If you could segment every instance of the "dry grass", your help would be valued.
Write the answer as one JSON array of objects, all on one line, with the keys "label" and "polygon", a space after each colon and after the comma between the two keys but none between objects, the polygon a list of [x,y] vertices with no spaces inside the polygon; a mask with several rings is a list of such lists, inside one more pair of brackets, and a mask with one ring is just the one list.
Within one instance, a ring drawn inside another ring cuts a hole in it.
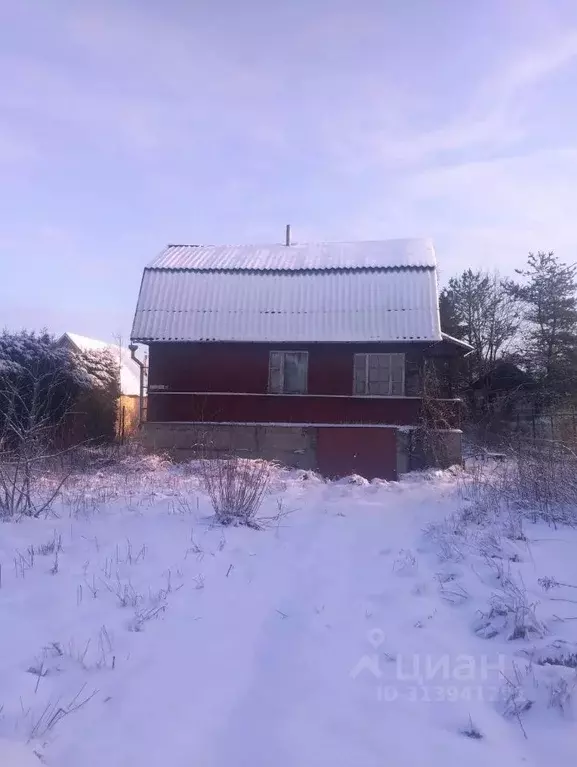
[{"label": "dry grass", "polygon": [[497,517],[503,518],[503,512],[508,511],[508,531],[507,536],[518,540],[523,538],[522,519],[529,519],[534,522],[541,520],[553,526],[577,524],[577,455],[571,446],[558,442],[542,441],[519,441],[508,449],[506,459],[498,462],[486,461],[476,461],[469,466],[461,481],[461,493],[467,504],[465,511],[469,521],[482,525],[493,521]]}]

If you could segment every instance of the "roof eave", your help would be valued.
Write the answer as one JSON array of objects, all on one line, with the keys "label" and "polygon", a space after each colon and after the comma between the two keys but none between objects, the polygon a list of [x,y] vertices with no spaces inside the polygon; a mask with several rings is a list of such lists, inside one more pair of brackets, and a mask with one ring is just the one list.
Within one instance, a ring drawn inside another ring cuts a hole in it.
[{"label": "roof eave", "polygon": [[442,331],[442,341],[452,344],[464,350],[464,356],[466,356],[473,351],[473,347],[467,342],[463,340],[454,337]]}]

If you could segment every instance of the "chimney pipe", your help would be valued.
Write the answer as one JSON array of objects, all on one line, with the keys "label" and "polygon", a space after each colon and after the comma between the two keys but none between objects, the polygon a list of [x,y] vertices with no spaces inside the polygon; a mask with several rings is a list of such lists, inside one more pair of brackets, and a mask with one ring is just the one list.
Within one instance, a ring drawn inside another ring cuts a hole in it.
[{"label": "chimney pipe", "polygon": [[287,247],[291,245],[291,225],[287,223],[286,228],[286,233],[285,244]]}]

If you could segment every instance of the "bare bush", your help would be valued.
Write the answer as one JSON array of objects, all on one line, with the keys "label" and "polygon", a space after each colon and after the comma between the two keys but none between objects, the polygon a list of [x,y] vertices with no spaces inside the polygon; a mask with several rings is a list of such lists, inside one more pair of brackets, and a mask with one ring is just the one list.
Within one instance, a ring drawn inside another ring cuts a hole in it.
[{"label": "bare bush", "polygon": [[472,521],[482,524],[499,521],[506,537],[518,540],[524,540],[523,518],[535,522],[541,520],[553,526],[561,524],[577,525],[577,453],[567,444],[545,440],[518,440],[515,445],[510,445],[503,461],[475,461],[461,479],[460,492],[467,505],[465,512]]},{"label": "bare bush", "polygon": [[[56,423],[47,409],[45,402],[60,383],[58,374],[38,375],[28,373],[29,391],[23,396],[17,384],[8,380],[3,382],[0,391],[0,516],[15,517],[23,515],[37,517],[50,509],[71,472],[57,465],[68,451],[57,450],[55,446],[61,422]],[[50,474],[50,482],[45,478]]]},{"label": "bare bush", "polygon": [[562,443],[545,440],[533,442],[519,442],[515,447],[512,460],[507,464],[507,486],[510,490],[509,494],[515,502],[528,511],[535,521],[540,518],[551,524],[575,524],[577,520],[577,455],[570,447]]},{"label": "bare bush", "polygon": [[233,525],[240,524],[259,529],[256,517],[265,495],[270,487],[272,465],[266,461],[242,459],[235,456],[223,459],[209,459],[202,462],[200,468],[201,479],[211,502],[217,521],[224,525]]}]

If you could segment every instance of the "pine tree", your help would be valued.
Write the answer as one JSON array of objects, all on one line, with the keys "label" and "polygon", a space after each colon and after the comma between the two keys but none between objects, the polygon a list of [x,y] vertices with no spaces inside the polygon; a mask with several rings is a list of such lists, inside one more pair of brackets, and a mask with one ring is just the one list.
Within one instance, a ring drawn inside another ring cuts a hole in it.
[{"label": "pine tree", "polygon": [[577,391],[577,265],[569,265],[562,262],[551,252],[547,252],[529,253],[526,269],[516,271],[526,281],[522,284],[510,283],[509,292],[512,297],[521,301],[523,306],[523,320],[525,325],[522,358],[528,371],[534,375],[541,384],[544,395],[548,398],[563,396]]},{"label": "pine tree", "polygon": [[441,327],[444,332],[453,337],[459,339],[464,339],[465,335],[466,329],[460,322],[460,318],[455,305],[455,297],[453,291],[448,288],[444,288],[440,291],[439,298],[439,310]]}]

